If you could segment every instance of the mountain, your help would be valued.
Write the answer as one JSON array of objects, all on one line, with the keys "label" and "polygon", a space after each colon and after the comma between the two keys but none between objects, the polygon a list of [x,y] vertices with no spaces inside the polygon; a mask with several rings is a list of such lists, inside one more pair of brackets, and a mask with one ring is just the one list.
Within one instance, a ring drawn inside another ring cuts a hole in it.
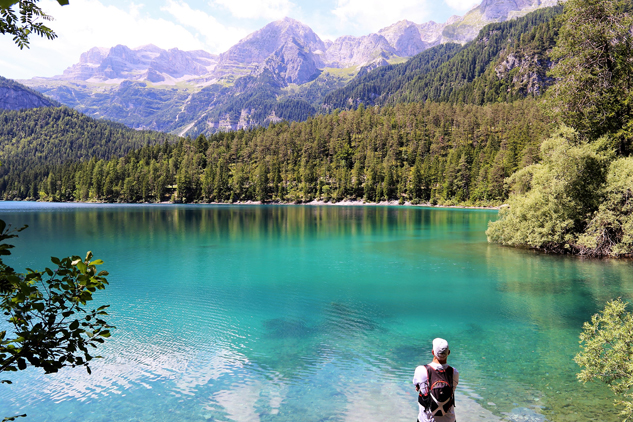
[{"label": "mountain", "polygon": [[[540,142],[551,132],[551,122],[535,101],[527,99],[510,103],[496,103],[483,106],[422,103],[399,104],[395,107],[365,108],[320,115],[306,122],[292,123],[285,122],[247,131],[223,132],[191,139],[181,138],[178,142],[144,146],[119,158],[86,160],[42,168],[25,159],[24,171],[0,174],[0,198],[67,201],[152,202],[171,200],[186,202],[282,201],[287,202],[362,200],[369,202],[390,201],[442,204],[500,205],[507,197],[506,177],[538,159]],[[24,127],[10,123],[14,131]]]},{"label": "mountain", "polygon": [[67,81],[83,81],[101,83],[114,83],[126,80],[138,80],[156,83],[186,80],[209,73],[214,69],[218,61],[218,57],[204,51],[184,51],[177,49],[163,50],[153,45],[149,45],[133,49],[120,45],[110,48],[94,48],[82,54],[79,62],[65,70],[61,76],[51,79]]},{"label": "mountain", "polygon": [[[149,129],[194,136],[200,133],[246,128],[278,121],[281,114],[290,119],[304,119],[318,111],[326,95],[351,83],[356,84],[374,69],[401,63],[418,54],[440,45],[455,42],[462,45],[476,37],[480,29],[490,22],[501,22],[524,15],[534,10],[553,4],[557,0],[485,0],[462,17],[454,16],[444,23],[430,22],[419,24],[403,20],[375,33],[359,37],[344,36],[332,41],[323,40],[307,26],[293,19],[287,18],[271,23],[249,35],[225,52],[217,56],[201,51],[164,50],[152,45],[133,49],[120,45],[108,49],[94,48],[82,54],[79,62],[65,70],[62,75],[51,78],[36,78],[22,82],[64,104],[93,116],[114,120],[138,129]],[[415,73],[415,66],[408,66]]]},{"label": "mountain", "polygon": [[445,44],[429,49],[402,64],[387,66],[357,77],[343,88],[330,92],[324,97],[323,106],[326,110],[355,108],[362,103],[366,105],[380,105],[410,102],[438,101],[442,102],[482,104],[498,101],[510,101],[528,96],[538,96],[553,82],[546,74],[552,64],[548,58],[548,52],[555,45],[559,24],[554,18],[563,11],[561,6],[537,10],[521,18],[486,26],[474,40],[462,47],[455,44]]},{"label": "mountain", "polygon": [[403,20],[379,31],[378,34],[384,38],[394,50],[395,54],[401,57],[406,57],[413,56],[427,49],[439,44],[443,41],[442,32],[448,23],[440,24],[431,21],[421,25],[405,20]]},{"label": "mountain", "polygon": [[59,103],[46,97],[40,93],[14,81],[4,78],[0,76],[0,110],[17,110],[44,107],[52,107],[59,106]]}]

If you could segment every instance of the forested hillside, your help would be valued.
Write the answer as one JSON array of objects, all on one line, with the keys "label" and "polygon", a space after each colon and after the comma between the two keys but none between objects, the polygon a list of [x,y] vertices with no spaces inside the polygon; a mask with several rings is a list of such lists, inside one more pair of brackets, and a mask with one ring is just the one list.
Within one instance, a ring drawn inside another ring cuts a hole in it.
[{"label": "forested hillside", "polygon": [[[26,172],[31,172],[35,169],[46,174],[49,167],[58,166],[64,163],[88,160],[94,157],[105,159],[121,155],[145,145],[175,141],[175,137],[164,133],[145,131],[135,131],[121,124],[93,119],[66,107],[40,108],[17,111],[0,111],[0,176],[4,178],[8,177],[17,181],[22,180]],[[18,181],[14,189],[23,190]]]},{"label": "forested hillside", "polygon": [[562,12],[562,6],[538,10],[518,19],[486,26],[474,40],[462,47],[450,44],[435,47],[416,56],[405,63],[377,69],[353,81],[345,87],[329,94],[324,99],[324,107],[330,110],[355,108],[361,103],[368,105],[382,105],[403,102],[428,101],[479,104],[501,101],[511,101],[529,96],[538,96],[553,82],[545,75],[551,64],[547,53],[555,46],[559,24],[555,18]]},{"label": "forested hillside", "polygon": [[251,200],[301,202],[315,200],[334,201],[361,199],[370,202],[389,200],[439,203],[500,204],[507,196],[504,179],[516,171],[537,161],[540,142],[550,133],[550,125],[533,99],[507,104],[496,104],[484,106],[418,103],[382,108],[372,107],[315,117],[303,123],[280,123],[267,128],[214,134],[208,138],[201,136],[194,140],[181,139],[178,143],[148,146],[111,160],[95,158],[79,163],[52,166],[30,165],[21,172],[5,173],[0,180],[0,193],[5,199],[86,200],[133,202],[175,200],[185,202],[230,202]]}]

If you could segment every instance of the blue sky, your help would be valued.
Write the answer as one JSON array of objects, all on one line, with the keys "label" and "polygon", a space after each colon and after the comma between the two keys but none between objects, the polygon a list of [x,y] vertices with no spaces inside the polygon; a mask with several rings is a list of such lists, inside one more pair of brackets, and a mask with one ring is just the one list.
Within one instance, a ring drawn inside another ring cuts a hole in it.
[{"label": "blue sky", "polygon": [[481,0],[327,0],[317,1],[295,0],[151,0],[126,1],[122,0],[70,0],[70,6],[60,7],[55,0],[43,0],[38,4],[56,20],[49,25],[60,35],[54,42],[33,37],[31,49],[20,50],[14,46],[10,36],[0,36],[0,76],[16,79],[26,79],[38,76],[48,77],[62,73],[64,69],[78,61],[81,53],[93,47],[111,47],[121,43],[132,48],[151,43],[163,48],[179,48],[183,50],[203,49],[213,53],[222,53],[245,36],[272,21],[288,16],[307,24],[323,39],[332,39],[344,35],[366,35],[403,19],[421,23],[431,20],[444,23],[451,15],[462,15]]}]

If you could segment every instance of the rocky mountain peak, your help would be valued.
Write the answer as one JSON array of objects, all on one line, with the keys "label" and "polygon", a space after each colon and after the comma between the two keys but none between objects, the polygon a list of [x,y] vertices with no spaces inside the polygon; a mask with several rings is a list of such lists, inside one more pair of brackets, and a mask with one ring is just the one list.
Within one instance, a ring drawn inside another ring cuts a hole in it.
[{"label": "rocky mountain peak", "polygon": [[432,21],[422,24],[417,24],[406,20],[402,20],[391,26],[381,29],[378,34],[384,37],[394,49],[396,54],[401,57],[409,57],[436,45],[442,41],[441,35],[445,24],[438,24]]},{"label": "rocky mountain peak", "polygon": [[397,52],[381,34],[371,34],[361,37],[345,36],[337,38],[325,53],[323,59],[329,67],[343,68],[364,65],[379,58],[383,58],[388,59]]},{"label": "rocky mountain peak", "polygon": [[260,74],[267,68],[273,75],[277,75],[283,79],[285,83],[303,84],[316,78],[320,73],[318,63],[318,59],[314,54],[303,47],[299,40],[292,38],[271,55],[264,62],[255,73]]},{"label": "rocky mountain peak", "polygon": [[229,68],[238,64],[245,65],[259,64],[285,44],[289,42],[293,39],[301,45],[311,51],[321,50],[325,50],[325,44],[311,28],[294,19],[288,18],[273,22],[243,39],[220,56],[218,68]]},{"label": "rocky mountain peak", "polygon": [[135,49],[133,50],[140,52],[147,52],[159,54],[163,51],[162,49],[152,44],[149,44],[142,46]]},{"label": "rocky mountain peak", "polygon": [[107,56],[110,49],[106,48],[95,47],[80,55],[80,63],[85,64],[92,64],[99,65],[103,60]]}]

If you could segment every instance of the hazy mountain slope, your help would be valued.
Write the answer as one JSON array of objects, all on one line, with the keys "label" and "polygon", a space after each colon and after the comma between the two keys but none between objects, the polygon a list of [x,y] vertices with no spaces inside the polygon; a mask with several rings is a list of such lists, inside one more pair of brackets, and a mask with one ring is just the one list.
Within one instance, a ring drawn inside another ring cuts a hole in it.
[{"label": "hazy mountain slope", "polygon": [[18,174],[25,168],[41,167],[42,171],[48,166],[77,161],[87,160],[93,157],[102,158],[109,158],[122,155],[143,145],[161,143],[175,140],[173,136],[158,132],[136,131],[121,124],[94,119],[66,107],[40,108],[16,111],[0,111],[0,175],[10,174]]},{"label": "hazy mountain slope", "polygon": [[0,76],[0,110],[16,110],[43,107],[59,106],[60,104],[36,91],[29,88],[12,80],[4,78]]},{"label": "hazy mountain slope", "polygon": [[450,48],[451,44],[434,47],[411,59],[406,63],[374,70],[366,75],[355,79],[345,87],[326,95],[323,105],[326,109],[353,108],[362,103],[367,105],[430,100],[460,102],[480,104],[529,95],[539,95],[550,83],[545,74],[550,65],[545,54],[555,43],[557,28],[553,18],[563,10],[559,7],[538,10],[518,19],[486,26],[475,39],[463,47]]}]

